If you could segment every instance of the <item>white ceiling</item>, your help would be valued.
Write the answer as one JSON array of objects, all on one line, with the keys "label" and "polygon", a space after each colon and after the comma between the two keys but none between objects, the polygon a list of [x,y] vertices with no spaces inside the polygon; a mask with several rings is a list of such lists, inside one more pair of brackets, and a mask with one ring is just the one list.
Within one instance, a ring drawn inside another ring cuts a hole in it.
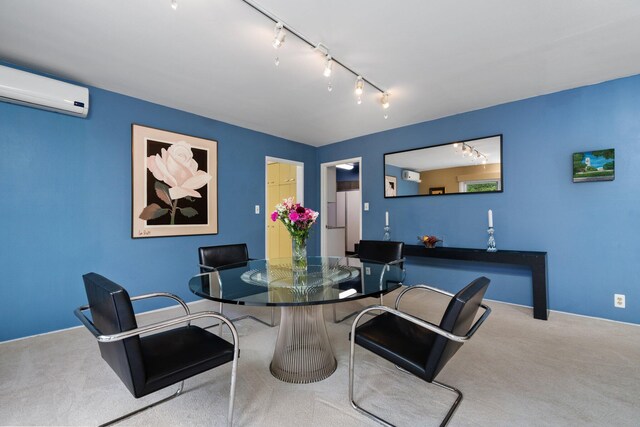
[{"label": "white ceiling", "polygon": [[640,73],[640,1],[636,0],[406,0],[393,2],[380,0],[260,0],[261,5],[314,42],[321,42],[330,48],[331,54],[392,94],[388,120],[384,119],[378,96],[366,88],[362,105],[357,105],[353,94],[354,76],[335,66],[332,92],[327,92],[322,57],[290,34],[279,53],[280,65],[274,66],[273,23],[238,0],[178,0],[179,8],[174,11],[167,0],[0,0],[0,60],[58,76],[311,145],[318,146],[397,127],[516,100]]}]

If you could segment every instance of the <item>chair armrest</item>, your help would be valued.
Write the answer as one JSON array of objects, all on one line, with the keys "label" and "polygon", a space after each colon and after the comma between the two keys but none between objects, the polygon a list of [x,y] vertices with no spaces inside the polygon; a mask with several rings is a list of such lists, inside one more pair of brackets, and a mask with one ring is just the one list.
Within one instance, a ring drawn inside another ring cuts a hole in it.
[{"label": "chair armrest", "polygon": [[185,311],[186,315],[191,314],[190,310],[184,300],[176,295],[170,293],[162,292],[153,293],[136,296],[130,297],[130,301],[134,301],[158,297],[164,297],[172,299],[178,302],[182,306]]},{"label": "chair armrest", "polygon": [[405,258],[401,258],[396,260],[395,260],[385,263],[387,265],[393,265],[402,263],[406,262],[406,260]]},{"label": "chair armrest", "polygon": [[412,290],[419,289],[423,289],[445,295],[452,298],[454,294],[448,292],[437,288],[422,284],[417,285],[409,286],[400,292],[396,299],[395,305],[395,309],[398,311],[401,298],[408,292]]},{"label": "chair armrest", "polygon": [[88,318],[84,315],[83,311],[91,308],[87,305],[76,308],[73,312],[85,326],[95,337],[100,342],[113,342],[118,341],[135,336],[154,331],[204,318],[215,318],[225,323],[231,331],[234,341],[234,345],[237,345],[238,339],[237,331],[230,319],[223,315],[212,311],[207,311],[186,315],[141,327],[136,328],[131,330],[109,335],[103,335]]},{"label": "chair armrest", "polygon": [[459,336],[442,329],[438,326],[430,322],[426,321],[389,307],[380,305],[371,306],[361,311],[354,320],[351,330],[351,336],[354,341],[355,339],[355,330],[362,316],[368,312],[377,310],[388,312],[426,329],[445,337],[453,341],[460,342],[464,342],[470,339],[479,327],[487,318],[491,311],[489,307],[483,304],[479,305],[485,310],[483,314],[474,324],[465,336]]},{"label": "chair armrest", "polygon": [[206,270],[208,271],[206,272],[213,272],[218,271],[215,268],[207,265],[202,264],[198,264],[199,268]]}]

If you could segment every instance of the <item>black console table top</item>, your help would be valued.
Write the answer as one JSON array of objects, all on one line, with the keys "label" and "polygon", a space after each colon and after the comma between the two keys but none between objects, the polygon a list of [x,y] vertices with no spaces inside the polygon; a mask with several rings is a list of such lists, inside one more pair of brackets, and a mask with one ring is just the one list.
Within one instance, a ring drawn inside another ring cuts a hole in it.
[{"label": "black console table top", "polygon": [[404,245],[404,256],[419,257],[481,262],[497,263],[528,266],[532,271],[533,305],[534,319],[548,320],[548,297],[547,274],[547,252],[531,251],[499,250],[495,252],[488,252],[484,249],[462,248],[445,247],[427,248],[422,245]]}]

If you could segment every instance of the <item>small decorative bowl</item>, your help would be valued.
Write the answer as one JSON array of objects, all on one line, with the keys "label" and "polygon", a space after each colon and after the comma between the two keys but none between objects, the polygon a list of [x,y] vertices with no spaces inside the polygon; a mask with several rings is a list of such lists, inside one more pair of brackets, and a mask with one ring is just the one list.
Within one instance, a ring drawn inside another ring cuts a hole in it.
[{"label": "small decorative bowl", "polygon": [[437,243],[443,241],[435,236],[423,235],[425,236],[418,236],[418,240],[427,248],[435,248]]}]

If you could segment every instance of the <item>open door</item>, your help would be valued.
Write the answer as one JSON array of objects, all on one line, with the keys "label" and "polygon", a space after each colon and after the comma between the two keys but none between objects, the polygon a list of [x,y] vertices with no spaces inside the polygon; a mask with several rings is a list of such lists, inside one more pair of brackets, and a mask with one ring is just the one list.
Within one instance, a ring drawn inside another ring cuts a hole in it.
[{"label": "open door", "polygon": [[265,250],[266,258],[270,259],[291,257],[291,239],[289,233],[281,222],[273,222],[270,217],[276,205],[286,198],[293,197],[296,202],[304,204],[304,168],[303,163],[282,159],[266,157],[266,180],[265,197],[266,203],[265,212],[265,225],[266,235],[265,240],[266,246]]},{"label": "open door", "polygon": [[361,157],[321,164],[321,211],[320,220],[321,232],[321,255],[326,256],[344,256],[355,252],[354,244],[360,241],[362,234],[362,202]]}]

